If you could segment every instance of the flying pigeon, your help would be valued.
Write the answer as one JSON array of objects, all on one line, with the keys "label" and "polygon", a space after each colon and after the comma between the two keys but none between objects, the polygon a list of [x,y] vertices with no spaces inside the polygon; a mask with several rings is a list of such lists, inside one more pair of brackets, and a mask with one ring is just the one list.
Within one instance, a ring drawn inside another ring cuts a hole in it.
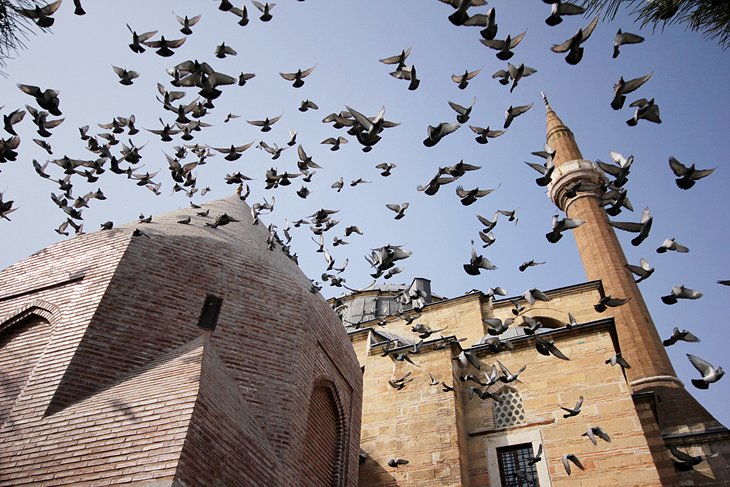
[{"label": "flying pigeon", "polygon": [[710,175],[716,168],[708,169],[696,169],[694,164],[692,164],[688,167],[681,163],[675,157],[671,156],[669,158],[669,166],[677,178],[675,182],[678,187],[684,190],[689,189],[694,186],[695,181]]},{"label": "flying pigeon", "polygon": [[702,378],[698,379],[692,379],[692,384],[699,389],[708,389],[710,384],[716,382],[721,379],[724,374],[722,367],[715,367],[708,362],[696,356],[689,354],[687,354],[688,359],[697,370],[702,374]]},{"label": "flying pigeon", "polygon": [[561,53],[568,52],[566,59],[567,64],[576,65],[582,60],[584,48],[580,45],[588,40],[597,25],[600,16],[596,16],[585,28],[579,29],[577,33],[563,43],[551,46],[551,50],[556,53]]},{"label": "flying pigeon", "polygon": [[692,343],[697,343],[701,341],[701,340],[689,331],[684,329],[680,330],[674,326],[672,334],[668,339],[663,340],[662,344],[666,347],[673,345],[679,341],[684,341]]}]

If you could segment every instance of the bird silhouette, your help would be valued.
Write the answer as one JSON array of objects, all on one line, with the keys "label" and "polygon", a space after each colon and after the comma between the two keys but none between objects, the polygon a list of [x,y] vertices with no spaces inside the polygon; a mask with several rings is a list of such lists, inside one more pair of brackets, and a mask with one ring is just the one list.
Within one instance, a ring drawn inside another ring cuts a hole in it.
[{"label": "bird silhouette", "polygon": [[563,53],[568,52],[565,59],[568,64],[575,65],[579,63],[583,56],[584,48],[580,46],[588,40],[595,29],[599,20],[599,16],[597,16],[584,28],[579,29],[577,33],[563,43],[551,46],[551,50],[556,53]]}]

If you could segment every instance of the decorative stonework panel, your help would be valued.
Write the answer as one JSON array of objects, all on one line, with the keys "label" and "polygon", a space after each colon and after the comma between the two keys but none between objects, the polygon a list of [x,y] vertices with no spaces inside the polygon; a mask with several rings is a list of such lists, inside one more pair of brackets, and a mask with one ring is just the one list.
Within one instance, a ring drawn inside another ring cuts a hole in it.
[{"label": "decorative stonework panel", "polygon": [[499,429],[526,423],[526,416],[521,395],[517,390],[510,388],[505,388],[500,392],[501,402],[495,402],[494,409],[494,418],[495,428]]}]

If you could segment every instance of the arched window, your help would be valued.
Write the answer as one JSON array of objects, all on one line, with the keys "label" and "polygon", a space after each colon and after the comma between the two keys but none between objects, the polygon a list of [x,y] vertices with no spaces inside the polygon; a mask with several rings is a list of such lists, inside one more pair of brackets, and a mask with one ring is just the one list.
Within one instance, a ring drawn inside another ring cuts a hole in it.
[{"label": "arched window", "polygon": [[307,421],[307,428],[305,446],[302,451],[302,470],[301,475],[302,485],[321,486],[330,486],[335,487],[344,485],[345,437],[344,419],[333,384],[326,382],[315,387],[312,393]]},{"label": "arched window", "polygon": [[526,423],[526,416],[521,395],[517,390],[511,387],[504,387],[500,392],[500,402],[495,401],[493,411],[495,428],[499,429]]},{"label": "arched window", "polygon": [[24,387],[34,367],[47,345],[50,337],[51,327],[48,320],[38,314],[30,312],[0,324],[0,424],[4,423],[12,409],[17,397]]}]

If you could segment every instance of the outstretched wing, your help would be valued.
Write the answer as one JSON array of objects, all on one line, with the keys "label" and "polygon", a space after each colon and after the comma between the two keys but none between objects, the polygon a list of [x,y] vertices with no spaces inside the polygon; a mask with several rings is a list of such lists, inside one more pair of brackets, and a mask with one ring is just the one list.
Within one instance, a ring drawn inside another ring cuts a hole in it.
[{"label": "outstretched wing", "polygon": [[687,356],[692,365],[704,376],[709,375],[713,369],[712,365],[708,362],[696,356],[687,353]]}]

